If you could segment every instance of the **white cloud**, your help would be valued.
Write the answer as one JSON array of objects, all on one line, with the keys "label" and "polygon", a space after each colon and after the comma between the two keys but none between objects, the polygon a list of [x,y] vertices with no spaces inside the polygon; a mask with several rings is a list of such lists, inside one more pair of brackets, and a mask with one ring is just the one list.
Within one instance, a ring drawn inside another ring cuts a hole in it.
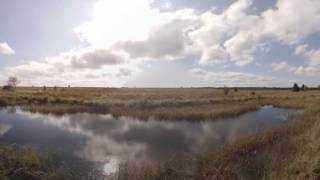
[{"label": "white cloud", "polygon": [[289,45],[297,43],[310,34],[320,31],[320,1],[312,0],[301,1],[299,0],[284,0],[278,1],[275,7],[259,13],[253,13],[252,0],[239,0],[230,5],[225,11],[219,14],[211,10],[200,13],[190,9],[163,12],[156,8],[151,6],[152,2],[148,0],[138,0],[134,2],[110,1],[102,0],[97,3],[93,18],[79,27],[75,30],[87,41],[94,47],[108,47],[114,44],[118,44],[117,48],[121,48],[126,51],[134,58],[142,58],[157,59],[170,58],[172,59],[190,55],[192,53],[200,55],[199,63],[203,65],[224,63],[230,60],[238,65],[246,65],[254,61],[254,53],[259,50],[263,51],[265,45],[272,39],[277,39],[284,43]]},{"label": "white cloud", "polygon": [[[63,53],[54,57],[49,57],[42,61],[34,61],[27,64],[11,68],[10,72],[17,73],[24,77],[39,76],[55,77],[56,82],[63,81],[63,78],[80,79],[77,83],[84,82],[86,78],[104,78],[103,74],[114,77],[125,78],[130,76],[132,69],[139,62],[147,60],[182,59],[192,55],[199,57],[198,63],[203,66],[211,64],[233,63],[242,66],[254,62],[256,53],[260,51],[266,53],[270,43],[276,41],[291,47],[301,43],[307,36],[320,32],[320,0],[278,0],[275,6],[270,8],[263,12],[256,12],[252,6],[252,0],[237,0],[221,13],[211,10],[204,12],[200,12],[193,9],[185,9],[174,11],[169,7],[165,12],[151,5],[152,1],[146,0],[127,1],[123,0],[112,1],[108,0],[101,0],[96,3],[92,18],[75,28],[76,32],[82,40],[88,42],[88,47],[84,49],[78,49]],[[302,45],[296,48],[296,53],[307,58],[310,62],[308,66],[296,68],[285,62],[276,63],[271,65],[274,70],[284,70],[298,74],[316,74],[316,68],[320,63],[320,50],[309,50],[308,45]],[[262,79],[271,83],[271,79],[244,73],[228,72],[224,73],[225,79],[221,72],[216,74],[210,73],[213,77],[237,84],[243,79],[250,84],[254,82],[261,83]],[[111,83],[121,84],[120,80],[112,80],[105,78]],[[15,53],[9,46],[12,51],[5,54]],[[235,81],[228,79],[233,77]]]},{"label": "white cloud", "polygon": [[129,69],[125,68],[120,68],[118,73],[117,76],[117,77],[130,76],[132,73],[133,72]]},{"label": "white cloud", "polygon": [[193,48],[201,54],[200,64],[204,65],[211,64],[217,64],[222,63],[227,61],[228,55],[221,43],[223,40],[228,29],[226,22],[224,20],[223,16],[215,14],[211,12],[207,12],[199,16],[199,21],[201,22],[201,26],[199,28],[195,29],[189,33],[190,38],[194,47]]},{"label": "white cloud", "polygon": [[297,68],[288,64],[287,62],[283,61],[279,63],[273,63],[271,64],[272,68],[276,71],[279,71],[284,70],[290,72],[294,72]]},{"label": "white cloud", "polygon": [[275,8],[269,9],[262,14],[264,21],[264,33],[269,34],[275,36],[279,39],[288,44],[295,44],[299,42],[307,36],[313,33],[320,31],[320,1],[316,0],[303,0],[305,1],[297,0],[278,0]]},{"label": "white cloud", "polygon": [[[216,14],[211,11],[200,13],[195,12],[190,9],[185,9],[173,12],[160,12],[159,9],[152,8],[149,0],[139,0],[134,3],[126,3],[126,7],[117,12],[112,10],[108,11],[111,7],[116,8],[121,8],[119,3],[104,0],[98,3],[93,18],[76,29],[83,39],[90,43],[93,47],[110,47],[115,44],[117,48],[127,51],[133,58],[149,58],[153,59],[172,58],[179,58],[194,53],[202,55],[198,63],[205,65],[227,62],[229,55],[232,61],[239,65],[249,64],[253,59],[250,55],[253,50],[255,40],[250,44],[243,42],[242,38],[242,33],[230,39],[236,33],[240,30],[250,28],[259,18],[258,16],[246,14],[252,3],[251,0],[240,0],[231,5],[226,11],[221,14]],[[231,40],[226,42],[227,38]],[[224,44],[227,46],[225,50]],[[234,41],[240,41],[239,43]]]},{"label": "white cloud", "polygon": [[202,51],[202,56],[199,62],[201,65],[214,64],[219,64],[223,63],[227,61],[228,56],[224,48],[218,45],[213,46],[208,48],[207,47],[203,47]]},{"label": "white cloud", "polygon": [[295,50],[295,54],[298,55],[303,55],[308,51],[306,50],[310,47],[306,44],[302,44],[302,45],[297,46]]},{"label": "white cloud", "polygon": [[[254,59],[253,53],[256,52],[261,44],[268,43],[270,40],[275,39],[289,45],[295,44],[299,42],[309,35],[320,31],[320,1],[312,0],[303,1],[297,0],[282,0],[278,1],[275,8],[271,8],[262,13],[258,16],[249,16],[252,22],[247,26],[242,26],[238,31],[235,36],[225,42],[226,49],[231,56],[231,60],[240,65],[247,64],[253,61]],[[245,18],[245,14],[242,13],[242,21],[248,22]],[[247,7],[242,5],[237,7]],[[246,4],[242,2],[238,1],[241,4]]]},{"label": "white cloud", "polygon": [[104,67],[102,66],[110,65],[114,65],[121,64],[125,63],[126,59],[127,59],[126,54],[109,50],[103,49],[96,49],[92,51],[85,52],[79,56],[75,55],[70,57],[65,57],[68,59],[63,62],[69,61],[70,66],[75,69],[87,68],[88,69],[98,69]]},{"label": "white cloud", "polygon": [[11,55],[15,54],[15,51],[5,42],[0,42],[0,56],[1,54],[6,55]]},{"label": "white cloud", "polygon": [[295,74],[302,76],[316,76],[320,75],[320,49],[310,49],[309,45],[305,44],[304,44],[296,47],[295,52],[298,55],[300,55],[304,57],[309,61],[307,66],[301,66],[296,70]]},{"label": "white cloud", "polygon": [[300,66],[300,68],[299,66],[295,72],[295,74],[302,76],[319,77],[320,75],[320,66]]},{"label": "white cloud", "polygon": [[[127,56],[125,53],[103,49],[93,49],[89,48],[87,49],[79,49],[59,54],[61,55],[46,58],[44,62],[36,61],[32,61],[26,64],[8,68],[8,73],[20,77],[22,84],[45,85],[43,84],[52,85],[58,84],[63,85],[70,85],[68,84],[84,86],[106,86],[108,85],[121,86],[124,75],[120,77],[117,75],[121,69],[126,68],[127,72],[122,71],[122,74],[128,74],[128,71],[136,71],[136,62],[127,62]],[[95,79],[95,81],[88,81],[88,79]]]},{"label": "white cloud", "polygon": [[253,61],[251,54],[254,48],[256,42],[253,38],[253,42],[246,41],[253,36],[248,32],[244,31],[250,28],[256,23],[259,18],[258,16],[247,14],[248,9],[252,3],[250,0],[239,0],[232,4],[226,11],[221,14],[215,14],[210,11],[204,13],[200,15],[200,19],[202,22],[202,26],[190,33],[190,35],[196,47],[199,49],[202,56],[200,60],[200,64],[207,64],[214,63],[214,64],[227,62],[229,58],[238,65],[244,65],[249,63]]},{"label": "white cloud", "polygon": [[241,32],[236,35],[227,41],[224,44],[227,50],[231,57],[231,61],[235,62],[235,64],[240,65],[245,65],[251,63],[254,59],[253,54],[257,49],[258,40],[254,34],[255,33],[247,32]]},{"label": "white cloud", "polygon": [[115,47],[123,50],[130,54],[132,58],[138,58],[161,59],[174,59],[179,57],[185,54],[188,48],[188,43],[187,43],[189,39],[188,34],[188,30],[189,30],[196,26],[197,23],[193,11],[187,10],[177,12],[174,19],[169,22],[155,27],[151,29],[148,36],[145,40],[137,41],[129,41],[121,42],[115,45]]},{"label": "white cloud", "polygon": [[110,46],[118,42],[132,40],[130,41],[134,41],[145,40],[151,28],[166,21],[168,18],[165,13],[160,13],[159,9],[152,9],[149,0],[137,0],[133,1],[121,0],[114,1],[106,0],[101,0],[96,3],[94,10],[94,13],[92,19],[81,25],[75,29],[75,30],[83,40],[88,41],[91,45],[105,48]]},{"label": "white cloud", "polygon": [[295,52],[298,55],[300,55],[306,58],[308,61],[307,65],[298,67],[295,72],[296,75],[305,76],[313,76],[315,77],[320,75],[320,49],[311,49],[308,44],[304,44],[296,47]]},{"label": "white cloud", "polygon": [[320,49],[314,50],[315,49],[311,50],[307,52],[306,51],[304,55],[310,60],[310,64],[313,65],[320,65]]}]

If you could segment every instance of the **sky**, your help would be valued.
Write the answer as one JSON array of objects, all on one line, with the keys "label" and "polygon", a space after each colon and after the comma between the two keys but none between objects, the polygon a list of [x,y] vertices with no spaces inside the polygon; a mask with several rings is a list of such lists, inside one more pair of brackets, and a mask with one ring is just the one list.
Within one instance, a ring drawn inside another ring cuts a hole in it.
[{"label": "sky", "polygon": [[52,1],[46,0],[0,0],[0,84],[5,84],[8,76],[17,76],[22,86],[69,86],[126,87],[203,87],[244,86],[287,87],[296,82],[310,86],[320,86],[320,0],[314,0],[188,0],[62,0]]}]

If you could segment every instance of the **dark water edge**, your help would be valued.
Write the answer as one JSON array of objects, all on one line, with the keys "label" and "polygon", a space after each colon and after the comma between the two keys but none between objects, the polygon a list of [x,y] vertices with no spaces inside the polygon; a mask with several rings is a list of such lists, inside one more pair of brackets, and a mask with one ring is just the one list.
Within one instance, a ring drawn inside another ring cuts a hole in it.
[{"label": "dark water edge", "polygon": [[234,118],[228,118],[211,121],[206,121],[192,122],[183,120],[177,121],[163,121],[152,119],[145,121],[129,117],[124,117],[114,118],[111,114],[103,115],[82,113],[60,116],[37,114],[22,111],[18,108],[7,108],[0,110],[0,144],[15,144],[20,146],[31,145],[43,151],[48,151],[54,154],[58,157],[60,162],[80,173],[90,173],[99,171],[105,174],[111,174],[117,171],[120,163],[128,161],[133,162],[154,162],[161,161],[172,158],[182,158],[191,154],[198,154],[207,149],[213,149],[226,143],[234,141],[243,134],[259,132],[265,129],[275,127],[286,123],[291,115],[302,111],[295,109],[287,109],[275,108],[271,106],[264,106],[257,111],[248,113]]}]

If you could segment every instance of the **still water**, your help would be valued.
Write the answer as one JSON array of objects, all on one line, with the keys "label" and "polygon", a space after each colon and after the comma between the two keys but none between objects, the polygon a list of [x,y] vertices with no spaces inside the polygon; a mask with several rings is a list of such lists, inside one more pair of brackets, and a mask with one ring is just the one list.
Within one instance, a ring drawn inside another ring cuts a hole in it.
[{"label": "still water", "polygon": [[154,161],[166,159],[175,156],[198,153],[206,147],[213,148],[235,140],[241,135],[256,132],[286,123],[288,117],[298,111],[293,109],[282,109],[269,106],[265,106],[254,112],[247,113],[238,117],[208,121],[191,122],[182,120],[176,121],[163,121],[152,119],[145,121],[129,117],[123,117],[115,118],[110,114],[104,115],[81,113],[61,116],[34,114],[11,108],[0,110],[0,144],[3,143],[21,145],[32,145],[40,149],[48,149],[62,156],[65,161],[74,164],[75,161],[80,161],[92,164],[107,175],[117,171],[119,163],[126,161]]}]

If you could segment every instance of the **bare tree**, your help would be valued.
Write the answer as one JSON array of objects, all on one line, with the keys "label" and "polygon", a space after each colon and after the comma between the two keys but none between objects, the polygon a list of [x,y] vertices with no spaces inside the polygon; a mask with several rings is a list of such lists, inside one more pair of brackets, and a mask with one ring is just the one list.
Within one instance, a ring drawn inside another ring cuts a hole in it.
[{"label": "bare tree", "polygon": [[16,88],[19,83],[19,81],[17,77],[12,76],[8,78],[7,84],[9,87]]}]

